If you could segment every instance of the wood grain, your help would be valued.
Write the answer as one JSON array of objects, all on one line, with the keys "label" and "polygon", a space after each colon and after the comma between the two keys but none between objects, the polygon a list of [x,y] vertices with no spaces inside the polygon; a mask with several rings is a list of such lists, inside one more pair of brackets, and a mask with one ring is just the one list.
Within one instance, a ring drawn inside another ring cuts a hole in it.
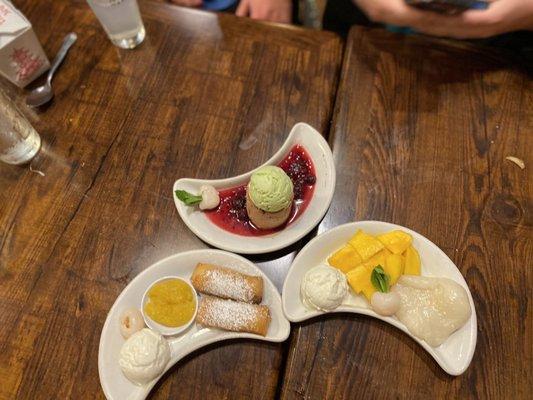
[{"label": "wood grain", "polygon": [[[510,56],[437,40],[395,35],[384,31],[353,28],[348,41],[329,141],[333,148],[338,180],[333,204],[318,231],[323,231],[349,221],[375,219],[401,224],[419,232],[441,247],[456,264],[466,278],[474,298],[478,320],[478,343],[472,364],[463,375],[455,378],[445,374],[429,355],[404,334],[385,323],[362,316],[339,315],[311,320],[293,329],[282,393],[282,399],[404,398],[409,399],[443,398],[530,399],[533,328],[530,300],[531,296],[533,255],[533,180],[531,174],[533,163],[533,84],[520,63]],[[524,171],[504,159],[508,154],[522,158],[527,165]]]},{"label": "wood grain", "polygon": [[[142,2],[141,9],[147,32],[146,42],[132,52],[113,48],[85,1],[23,1],[15,2],[30,19],[48,55],[55,54],[65,33],[73,30],[80,36],[54,81],[56,96],[49,108],[30,116],[44,141],[43,151],[30,165],[44,176],[23,168],[0,165],[0,386],[1,399],[102,398],[97,369],[99,335],[110,306],[129,281],[153,262],[179,251],[207,247],[183,225],[173,205],[171,188],[174,180],[183,177],[219,178],[241,174],[266,160],[281,145],[293,124],[305,120],[324,133],[331,116],[341,56],[341,42],[335,35],[253,22],[245,19],[182,9],[167,4]],[[151,398],[273,398],[276,393],[283,352],[282,345],[241,340],[205,348],[179,363],[155,390]],[[264,271],[280,286],[294,252],[288,251],[260,261]]]}]

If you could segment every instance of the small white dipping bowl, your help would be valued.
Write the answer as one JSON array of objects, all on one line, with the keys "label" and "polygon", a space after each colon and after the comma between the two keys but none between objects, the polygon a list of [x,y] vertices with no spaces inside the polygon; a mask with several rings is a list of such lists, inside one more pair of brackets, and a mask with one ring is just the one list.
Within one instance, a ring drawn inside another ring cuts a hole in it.
[{"label": "small white dipping bowl", "polygon": [[[174,276],[167,276],[157,280],[151,284],[145,292],[142,299],[141,310],[142,315],[145,322],[148,327],[160,333],[165,336],[173,336],[181,333],[187,329],[191,324],[195,320],[198,309],[198,298],[197,293],[193,286],[188,282],[180,277]],[[171,280],[175,280],[173,279],[179,280],[185,283],[189,286],[192,291],[193,295],[195,299],[195,309],[193,315],[189,321],[185,324],[181,326],[177,327],[170,327],[160,324],[153,320],[145,313],[144,309],[145,305],[149,300],[148,293],[154,285],[163,281]]]}]

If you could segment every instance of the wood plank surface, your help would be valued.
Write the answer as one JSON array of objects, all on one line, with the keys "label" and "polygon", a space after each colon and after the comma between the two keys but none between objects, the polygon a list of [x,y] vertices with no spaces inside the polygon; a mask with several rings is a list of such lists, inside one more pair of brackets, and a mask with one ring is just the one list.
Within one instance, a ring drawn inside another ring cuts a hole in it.
[{"label": "wood plank surface", "polygon": [[[80,36],[54,81],[56,97],[49,107],[37,113],[27,112],[44,140],[43,150],[31,164],[32,169],[0,165],[0,399],[63,399],[102,398],[97,369],[98,342],[108,310],[127,283],[153,262],[180,251],[207,247],[183,225],[174,207],[171,190],[173,181],[181,177],[221,178],[243,173],[268,159],[282,143],[294,123],[305,120],[324,133],[329,125],[341,59],[341,42],[335,35],[255,22],[246,19],[182,9],[168,4],[142,2],[141,9],[147,32],[146,42],[132,51],[120,50],[111,44],[85,1],[50,0],[42,1],[21,0],[14,3],[27,15],[51,59],[66,33],[74,31]],[[152,399],[197,398],[208,399],[275,398],[283,355],[283,345],[246,341],[232,341],[200,350],[179,363],[154,390]],[[262,268],[280,288],[296,246],[287,251],[258,259]]]},{"label": "wood plank surface", "polygon": [[[425,351],[403,333],[384,323],[367,317],[342,314],[316,319],[294,326],[281,397],[285,399],[432,399],[525,399],[531,397],[533,324],[531,301],[533,246],[533,84],[520,61],[507,54],[500,54],[437,40],[396,35],[380,30],[353,28],[348,40],[330,138],[337,169],[337,188],[331,208],[319,228],[320,232],[353,220],[381,220],[400,224],[417,231],[434,242],[456,263],[471,289],[478,317],[478,343],[471,366],[459,377],[448,376]],[[504,158],[510,155],[524,159],[526,166],[524,171]]]}]

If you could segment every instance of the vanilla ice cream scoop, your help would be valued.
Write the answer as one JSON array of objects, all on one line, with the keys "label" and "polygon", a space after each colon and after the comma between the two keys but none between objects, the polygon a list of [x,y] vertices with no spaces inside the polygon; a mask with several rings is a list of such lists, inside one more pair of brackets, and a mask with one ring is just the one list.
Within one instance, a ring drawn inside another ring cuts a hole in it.
[{"label": "vanilla ice cream scoop", "polygon": [[119,364],[125,376],[132,382],[138,385],[143,385],[148,383],[163,373],[166,366],[170,359],[170,348],[167,340],[158,333],[150,329],[146,328],[133,334],[123,345],[120,352]]},{"label": "vanilla ice cream scoop", "polygon": [[301,294],[304,304],[309,307],[323,311],[330,311],[340,306],[346,295],[347,291],[347,284],[346,279],[343,273],[337,269],[326,265],[321,265],[308,270],[302,281],[301,288]]}]

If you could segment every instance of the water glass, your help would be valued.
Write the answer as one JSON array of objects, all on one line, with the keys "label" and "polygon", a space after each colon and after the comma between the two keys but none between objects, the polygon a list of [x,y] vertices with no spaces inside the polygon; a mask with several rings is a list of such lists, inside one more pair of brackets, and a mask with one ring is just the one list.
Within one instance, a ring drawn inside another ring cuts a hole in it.
[{"label": "water glass", "polygon": [[18,165],[29,162],[38,152],[41,146],[41,139],[39,135],[17,107],[12,102],[5,93],[0,90],[0,161],[10,164]]},{"label": "water glass", "polygon": [[145,37],[145,29],[140,14],[137,0],[86,0],[102,25],[112,43],[121,48],[128,49],[132,49],[141,43]]}]

